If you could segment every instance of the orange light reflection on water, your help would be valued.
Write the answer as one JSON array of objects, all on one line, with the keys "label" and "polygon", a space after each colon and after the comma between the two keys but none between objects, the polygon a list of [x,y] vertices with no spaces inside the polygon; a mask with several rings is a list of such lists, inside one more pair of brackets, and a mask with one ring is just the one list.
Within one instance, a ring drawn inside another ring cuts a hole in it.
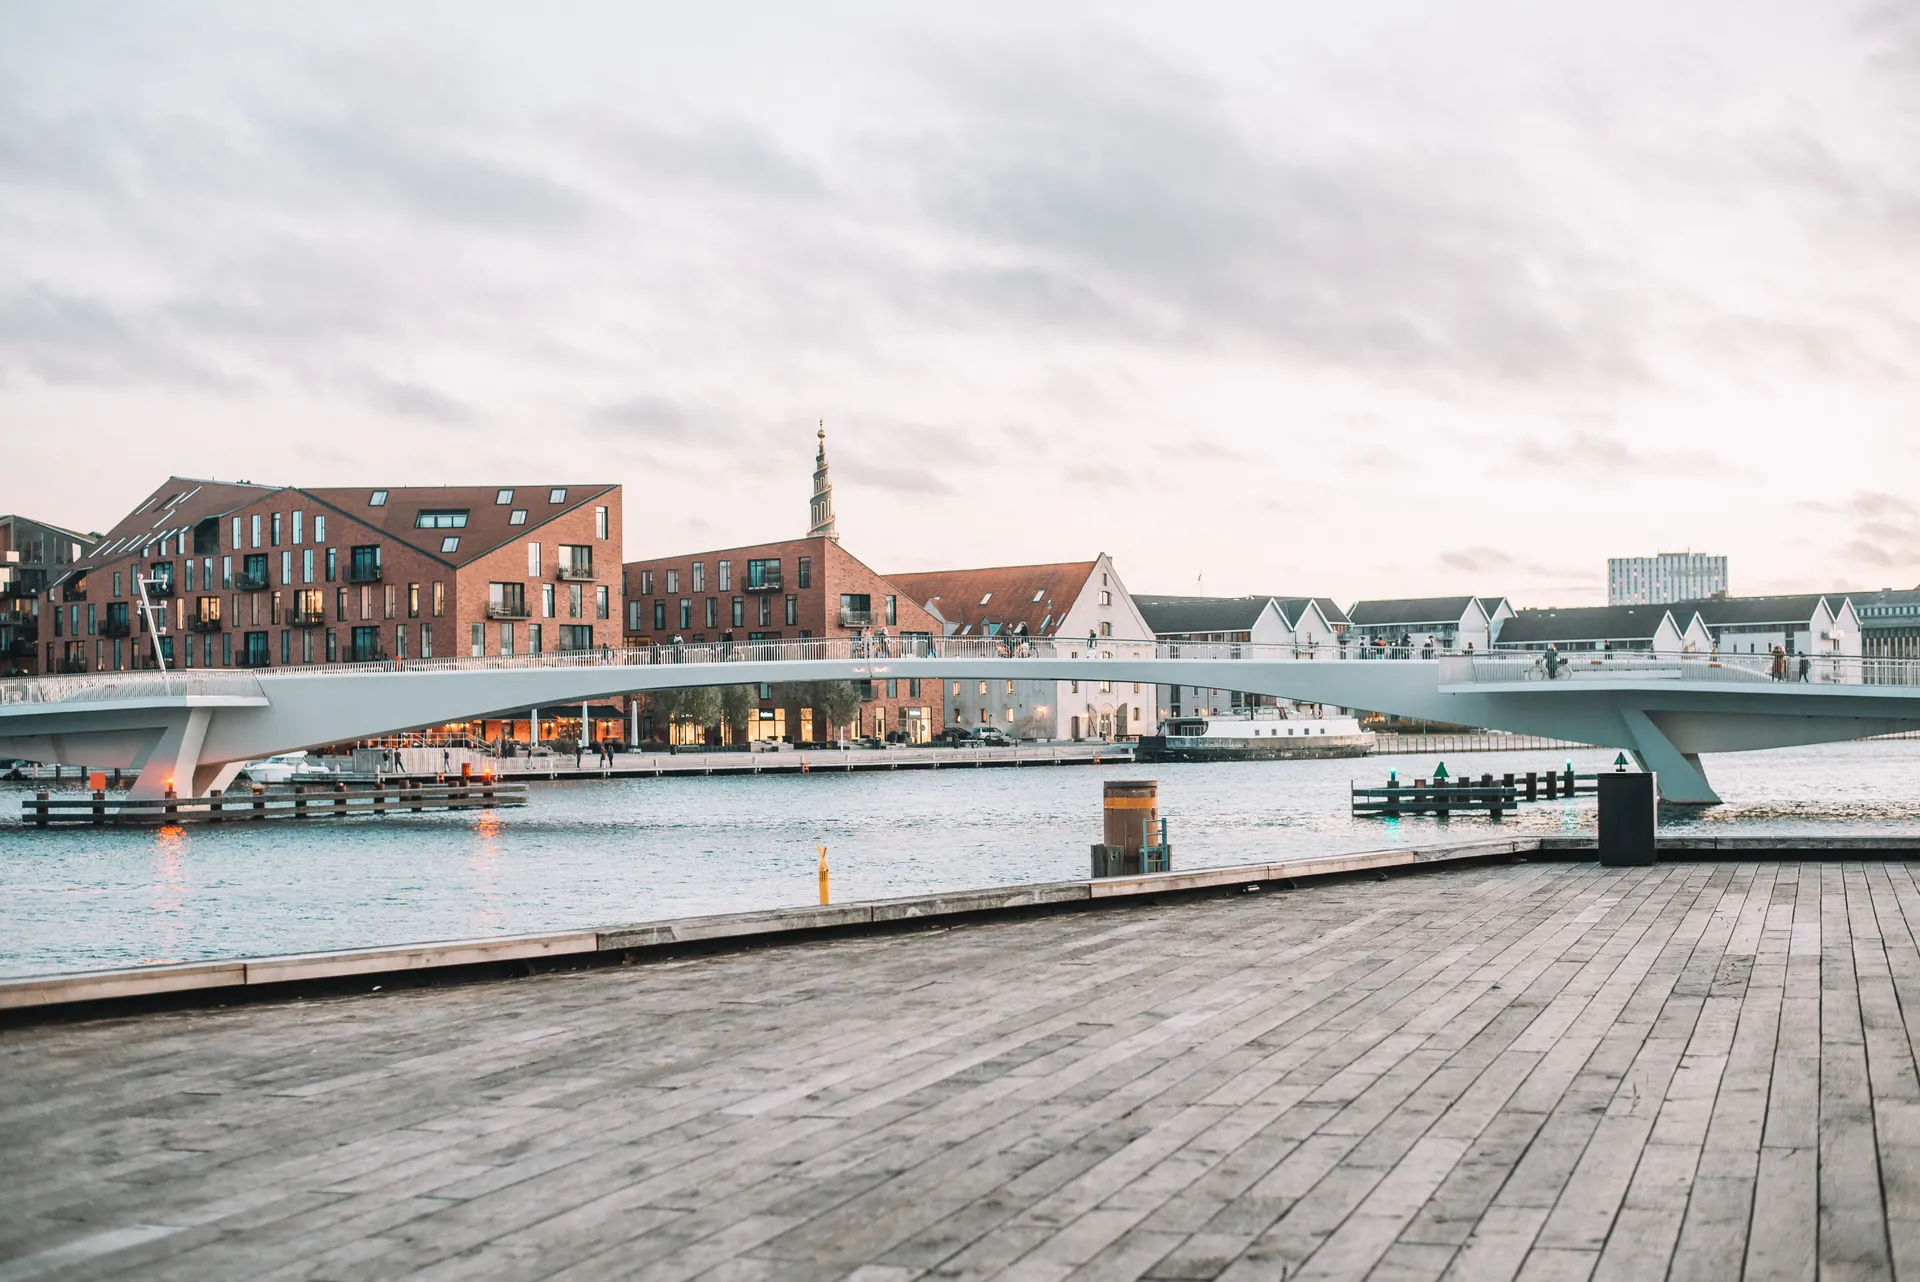
[{"label": "orange light reflection on water", "polygon": [[474,880],[473,885],[474,901],[469,920],[471,934],[480,935],[499,932],[503,918],[498,878],[501,858],[500,841],[502,826],[499,812],[494,810],[474,811],[473,830],[475,840],[473,864]]},{"label": "orange light reflection on water", "polygon": [[180,961],[187,933],[184,908],[192,888],[187,875],[187,861],[191,851],[191,842],[184,825],[172,824],[159,828],[153,835],[153,880],[149,911],[155,927],[154,937],[164,955],[142,958],[143,962],[151,964]]}]

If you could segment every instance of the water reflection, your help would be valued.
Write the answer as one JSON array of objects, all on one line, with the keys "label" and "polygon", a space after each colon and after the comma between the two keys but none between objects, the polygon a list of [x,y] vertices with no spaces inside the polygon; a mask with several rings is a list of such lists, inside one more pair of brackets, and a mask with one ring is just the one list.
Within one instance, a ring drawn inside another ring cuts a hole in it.
[{"label": "water reflection", "polygon": [[188,947],[190,929],[185,910],[190,889],[187,874],[187,861],[191,851],[191,840],[184,825],[172,824],[158,829],[152,836],[153,864],[152,894],[149,906],[156,954],[140,958],[147,963],[179,961]]},{"label": "water reflection", "polygon": [[501,813],[495,809],[471,812],[474,847],[472,864],[473,878],[471,889],[473,907],[468,922],[468,933],[476,937],[504,931],[499,882],[502,824]]}]

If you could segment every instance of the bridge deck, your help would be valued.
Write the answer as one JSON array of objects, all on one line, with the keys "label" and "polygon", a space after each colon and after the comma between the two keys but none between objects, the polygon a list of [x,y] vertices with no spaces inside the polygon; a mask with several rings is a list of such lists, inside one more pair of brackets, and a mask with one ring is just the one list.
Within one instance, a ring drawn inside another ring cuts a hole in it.
[{"label": "bridge deck", "polygon": [[0,1277],[248,1278],[846,1277],[1279,1277],[1431,1278],[1737,1276],[1885,1276],[1920,1271],[1920,1082],[1903,1008],[1920,997],[1920,887],[1903,863],[1666,864],[1642,870],[1543,862],[785,948],[507,983],[12,1030],[0,1045]]}]

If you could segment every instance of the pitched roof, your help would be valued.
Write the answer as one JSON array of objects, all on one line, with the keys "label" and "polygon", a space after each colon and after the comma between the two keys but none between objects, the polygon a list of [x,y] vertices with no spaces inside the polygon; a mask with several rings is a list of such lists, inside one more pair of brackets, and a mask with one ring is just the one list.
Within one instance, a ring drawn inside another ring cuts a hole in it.
[{"label": "pitched roof", "polygon": [[1226,598],[1187,596],[1135,596],[1132,600],[1154,634],[1161,637],[1241,631],[1251,631],[1273,599],[1260,596]]},{"label": "pitched roof", "polygon": [[1527,609],[1518,611],[1501,626],[1498,645],[1584,641],[1645,641],[1652,639],[1669,610],[1665,605],[1640,605],[1554,609]]},{"label": "pitched roof", "polygon": [[1316,605],[1325,620],[1331,627],[1351,623],[1344,611],[1329,598],[1321,597],[1293,597],[1273,596],[1273,601],[1290,627],[1297,628],[1306,608],[1310,604]]},{"label": "pitched roof", "polygon": [[956,628],[987,630],[995,625],[1011,629],[1024,622],[1029,635],[1052,635],[1085,586],[1099,562],[1091,561],[912,573],[890,573],[883,576],[916,601]]},{"label": "pitched roof", "polygon": [[1920,588],[1909,590],[1885,590],[1869,593],[1855,593],[1849,594],[1863,625],[1867,627],[1890,626],[1911,627],[1915,618],[1920,616]]},{"label": "pitched roof", "polygon": [[247,482],[224,482],[177,477],[170,477],[91,546],[70,573],[81,571],[108,560],[130,556],[163,539],[189,533],[200,522],[244,507],[284,488]]},{"label": "pitched roof", "polygon": [[[503,486],[409,487],[328,487],[300,491],[342,513],[453,567],[467,564],[526,534],[532,529],[614,490],[615,485],[517,485]],[[465,511],[467,524],[459,528],[417,528],[419,513],[430,511]],[[444,537],[459,534],[461,543],[453,553],[440,552]],[[387,501],[377,507],[369,502],[375,492],[385,492]],[[524,524],[509,523],[514,511],[526,512]],[[498,502],[500,495],[511,493],[510,502]]]},{"label": "pitched roof", "polygon": [[1676,603],[1672,606],[1676,619],[1695,611],[1710,628],[1781,623],[1805,624],[1822,601],[1827,601],[1835,612],[1846,599],[1846,594],[1817,594],[1741,597],[1714,597],[1701,600]]},{"label": "pitched roof", "polygon": [[1351,624],[1359,626],[1408,625],[1430,623],[1457,623],[1476,602],[1471,595],[1433,598],[1389,599],[1357,602],[1349,612]]}]

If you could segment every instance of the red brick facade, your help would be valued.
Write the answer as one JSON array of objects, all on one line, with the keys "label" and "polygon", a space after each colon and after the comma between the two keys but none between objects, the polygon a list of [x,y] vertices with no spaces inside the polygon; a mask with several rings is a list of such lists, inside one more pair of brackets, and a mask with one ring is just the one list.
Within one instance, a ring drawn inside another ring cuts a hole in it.
[{"label": "red brick facade", "polygon": [[[942,635],[939,621],[830,538],[815,537],[631,562],[624,567],[625,631],[629,645],[665,644],[677,637],[686,642],[783,640],[885,633],[894,638]],[[911,740],[924,740],[945,723],[941,682],[931,679],[876,682],[858,712],[860,735],[903,733]],[[799,694],[776,686],[761,702],[753,737],[816,741],[840,737],[841,728],[828,728],[804,713]]]},{"label": "red brick facade", "polygon": [[[149,529],[150,501],[102,540],[97,551],[50,593],[47,608],[59,611],[55,637],[45,639],[49,658],[69,670],[106,670],[150,666],[152,640],[140,611],[135,577],[163,577],[170,586],[154,597],[170,668],[261,667],[401,658],[452,658],[619,645],[621,492],[618,486],[317,490],[201,485],[192,499],[167,506]],[[556,553],[561,546],[586,550],[563,568]],[[157,498],[196,483],[174,480]]]}]

